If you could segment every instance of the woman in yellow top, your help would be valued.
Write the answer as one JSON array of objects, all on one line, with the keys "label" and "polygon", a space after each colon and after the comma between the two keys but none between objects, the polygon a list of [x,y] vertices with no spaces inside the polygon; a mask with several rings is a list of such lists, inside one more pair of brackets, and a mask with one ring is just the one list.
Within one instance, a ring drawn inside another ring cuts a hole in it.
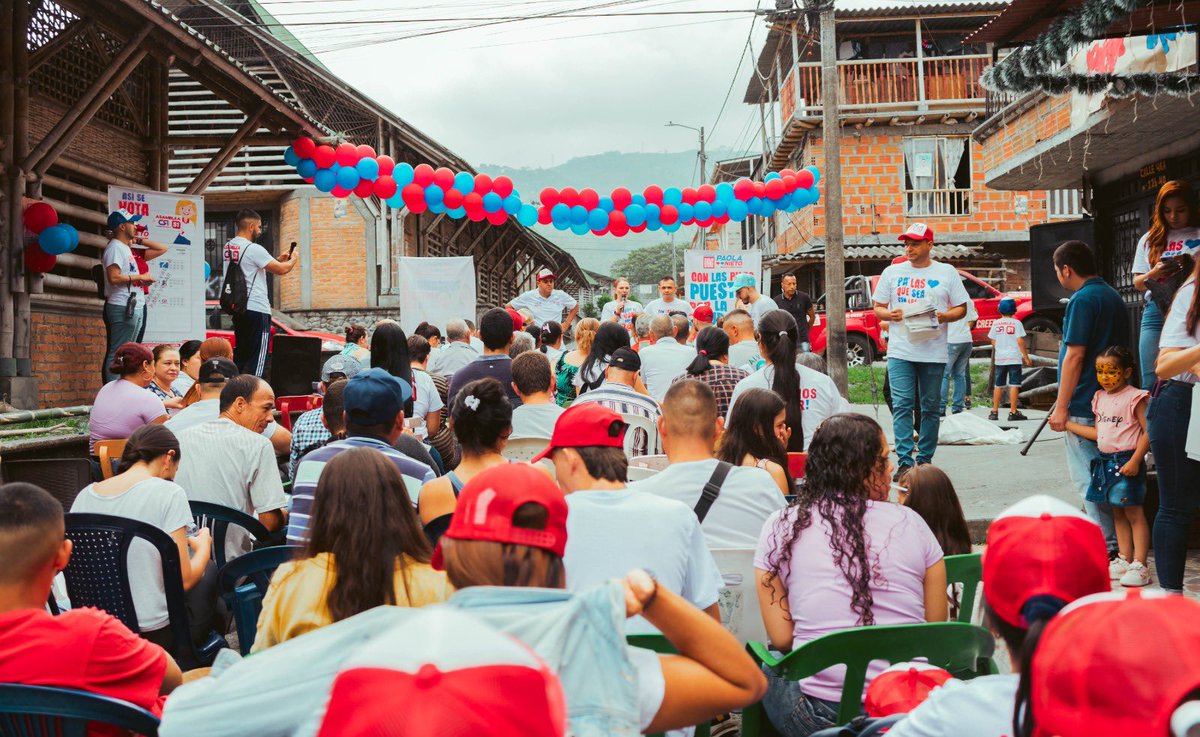
[{"label": "woman in yellow top", "polygon": [[375,607],[385,605],[417,607],[446,600],[454,590],[443,573],[430,567],[431,548],[421,529],[400,472],[382,453],[365,448],[343,451],[323,468],[315,494],[310,523],[310,542],[300,558],[279,566],[265,595],[252,651],[256,652]]}]

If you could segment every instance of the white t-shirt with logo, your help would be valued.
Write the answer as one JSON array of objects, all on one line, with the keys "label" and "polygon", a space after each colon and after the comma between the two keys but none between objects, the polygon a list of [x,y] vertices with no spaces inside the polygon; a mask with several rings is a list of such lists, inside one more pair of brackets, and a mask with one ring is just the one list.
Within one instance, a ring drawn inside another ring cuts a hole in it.
[{"label": "white t-shirt with logo", "polygon": [[[634,300],[626,300],[624,308],[620,315],[619,321],[621,325],[628,329],[639,314],[645,310],[642,304]],[[601,316],[601,322],[612,321],[616,313],[617,300],[613,300],[606,303],[602,309]]]},{"label": "white t-shirt with logo", "polygon": [[690,318],[693,313],[693,308],[687,300],[676,298],[669,302],[660,298],[653,300],[645,305],[644,312],[651,315],[668,314],[675,312],[683,312]]},{"label": "white t-shirt with logo", "polygon": [[930,693],[929,697],[887,732],[890,737],[1007,737],[1013,734],[1013,713],[1020,674],[1001,674],[978,677],[969,681],[952,679]]},{"label": "white t-shirt with logo", "polygon": [[973,338],[970,327],[972,322],[978,321],[979,317],[973,300],[968,300],[966,304],[967,306],[967,315],[962,319],[948,324],[948,328],[947,339],[949,344],[964,343],[973,343]]},{"label": "white t-shirt with logo", "polygon": [[747,306],[746,310],[752,318],[754,326],[757,327],[762,316],[771,311],[779,309],[774,300],[764,295],[760,295],[759,299],[755,302]]},{"label": "white t-shirt with logo", "polygon": [[[106,273],[109,267],[113,265],[119,265],[124,276],[135,276],[139,274],[139,270],[130,247],[118,239],[113,238],[105,247],[102,257],[102,263]],[[132,295],[135,305],[141,304],[145,298],[142,288],[131,284],[122,283],[113,285],[105,277],[104,286],[105,300],[107,304],[120,305],[126,305]]]},{"label": "white t-shirt with logo", "polygon": [[[1194,256],[1200,248],[1200,228],[1184,228],[1169,231],[1167,235],[1167,242],[1161,258],[1171,258],[1185,253]],[[1153,265],[1149,261],[1148,232],[1140,238],[1136,248],[1130,273],[1139,274],[1144,274],[1150,271]]]},{"label": "white t-shirt with logo", "polygon": [[[833,414],[850,411],[850,406],[847,400],[842,397],[832,379],[820,372],[796,363],[800,378],[801,405],[804,436],[804,448],[809,447],[813,435],[820,423]],[[774,376],[774,368],[769,364],[738,382],[731,397],[729,411],[726,417],[727,422],[740,395],[749,389],[757,388],[770,390]]]},{"label": "white t-shirt with logo", "polygon": [[994,363],[998,366],[1021,365],[1023,358],[1018,341],[1026,336],[1026,332],[1021,322],[1011,317],[1001,317],[994,321],[988,333],[989,340],[995,341],[994,352]]},{"label": "white t-shirt with logo", "polygon": [[550,321],[562,323],[565,313],[577,306],[577,300],[565,291],[556,289],[552,291],[549,297],[543,297],[537,288],[526,292],[513,299],[511,304],[514,309],[526,308],[532,312],[534,320],[538,325],[543,325]]},{"label": "white t-shirt with logo", "polygon": [[241,236],[236,236],[227,242],[223,250],[224,275],[230,264],[241,259],[240,263],[245,280],[248,294],[247,310],[270,314],[272,310],[268,298],[266,266],[273,260],[273,256],[264,247]]},{"label": "white t-shirt with logo", "polygon": [[[938,312],[943,312],[971,301],[956,269],[951,265],[935,261],[925,268],[916,268],[906,261],[888,266],[880,276],[872,298],[875,303],[886,304],[889,310],[899,309],[908,312],[930,305]],[[900,322],[892,321],[889,325],[888,357],[915,362],[934,363],[946,363],[948,359],[948,327],[941,323],[933,338],[915,343],[910,340],[908,329]]]},{"label": "white t-shirt with logo", "polygon": [[[730,345],[728,356],[729,365],[738,368],[742,368],[749,364],[755,364],[762,360],[761,355],[760,347],[756,340],[744,340]],[[751,373],[759,367],[756,366],[748,371]]]}]

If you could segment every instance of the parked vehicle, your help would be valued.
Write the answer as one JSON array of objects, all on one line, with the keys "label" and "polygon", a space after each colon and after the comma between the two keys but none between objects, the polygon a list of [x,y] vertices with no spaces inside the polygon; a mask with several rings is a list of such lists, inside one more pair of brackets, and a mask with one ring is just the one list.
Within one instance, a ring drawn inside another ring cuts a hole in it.
[{"label": "parked vehicle", "polygon": [[[308,330],[305,325],[277,311],[273,311],[270,335],[272,342],[268,348],[269,353],[273,347],[273,338],[277,333],[289,336],[321,338],[321,354],[327,355],[339,352],[345,347],[344,337],[325,332]],[[206,305],[206,316],[207,338],[220,337],[227,339],[233,346],[235,339],[232,317],[222,311],[219,302],[215,300],[207,300]]]}]

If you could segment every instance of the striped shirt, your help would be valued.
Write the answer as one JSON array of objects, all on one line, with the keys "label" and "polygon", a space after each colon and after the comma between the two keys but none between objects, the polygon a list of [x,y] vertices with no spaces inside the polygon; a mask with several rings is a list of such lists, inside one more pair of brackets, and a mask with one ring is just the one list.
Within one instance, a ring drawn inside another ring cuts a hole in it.
[{"label": "striped shirt", "polygon": [[294,480],[299,462],[306,451],[317,444],[325,442],[331,438],[331,434],[322,421],[322,407],[303,412],[293,423],[289,462],[289,474]]},{"label": "striped shirt", "polygon": [[672,384],[687,379],[696,379],[708,385],[715,395],[719,416],[724,417],[728,412],[733,392],[738,382],[749,374],[746,370],[715,362],[710,362],[709,369],[698,375],[683,374],[672,380]]},{"label": "striped shirt", "polygon": [[[638,415],[656,421],[662,414],[659,404],[651,397],[640,393],[627,385],[606,380],[599,387],[583,394],[575,401],[575,405],[590,402],[598,403],[622,414]],[[648,438],[644,430],[636,427],[633,451],[634,455],[647,455]]]},{"label": "striped shirt", "polygon": [[[428,466],[402,453],[383,440],[372,437],[355,436],[330,443],[307,454],[302,458],[297,468],[292,497],[292,506],[287,533],[288,544],[302,545],[307,543],[309,538],[308,530],[315,492],[322,471],[326,464],[342,451],[360,448],[372,448],[384,454],[396,467],[406,479],[406,484],[411,481],[417,488],[437,477]],[[417,504],[414,496],[411,503]]]}]

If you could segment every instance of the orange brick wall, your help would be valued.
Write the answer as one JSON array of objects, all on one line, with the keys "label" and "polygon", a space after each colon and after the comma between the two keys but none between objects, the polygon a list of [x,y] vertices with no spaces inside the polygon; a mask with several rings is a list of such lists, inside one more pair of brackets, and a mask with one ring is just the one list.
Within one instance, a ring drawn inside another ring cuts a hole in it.
[{"label": "orange brick wall", "polygon": [[352,203],[347,200],[345,217],[334,217],[335,199],[330,196],[310,199],[312,276],[311,309],[325,309],[363,306],[366,284],[366,224]]},{"label": "orange brick wall", "polygon": [[984,171],[994,168],[1000,163],[1023,153],[1042,141],[1070,128],[1070,94],[1046,97],[1014,119],[1008,121],[985,140],[980,160]]},{"label": "orange brick wall", "polygon": [[[285,250],[292,241],[299,241],[299,225],[300,201],[297,197],[283,200],[279,205],[278,218],[279,237],[277,241],[281,250]],[[304,266],[303,261],[292,273],[283,278],[277,278],[275,283],[279,291],[280,307],[284,310],[294,310],[303,308],[300,270]],[[312,257],[310,253],[301,253],[301,259]]]},{"label": "orange brick wall", "polygon": [[90,405],[101,385],[100,370],[106,347],[104,325],[98,311],[69,307],[61,311],[38,307],[32,312],[32,369],[39,382],[39,404],[42,408],[81,405]]}]

